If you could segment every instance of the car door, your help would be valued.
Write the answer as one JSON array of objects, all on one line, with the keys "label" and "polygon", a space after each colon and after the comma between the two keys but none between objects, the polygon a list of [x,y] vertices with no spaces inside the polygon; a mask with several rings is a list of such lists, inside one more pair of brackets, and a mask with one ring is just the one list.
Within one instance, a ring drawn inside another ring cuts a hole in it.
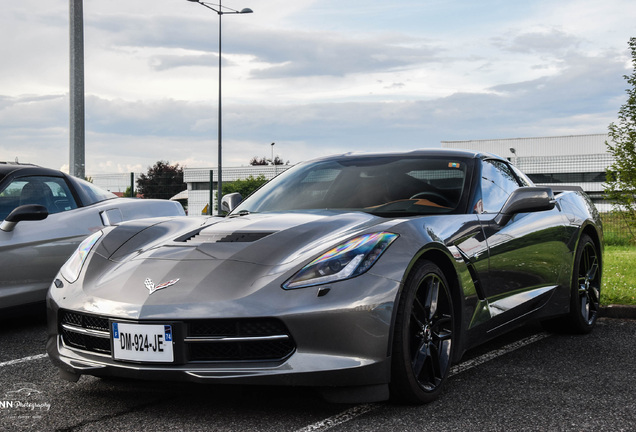
[{"label": "car door", "polygon": [[550,210],[516,214],[502,221],[497,216],[512,192],[522,186],[528,186],[527,181],[516,174],[506,162],[494,159],[481,161],[481,206],[479,217],[482,224],[489,252],[488,273],[483,288],[492,318],[501,314],[503,319],[493,321],[494,326],[527,313],[541,306],[559,287],[563,272],[568,268],[569,249],[566,244],[565,218],[558,206]]},{"label": "car door", "polygon": [[[69,210],[77,209],[78,205],[66,181],[62,177],[30,175],[14,178],[0,190],[0,197],[6,203],[12,203],[11,207],[29,204],[36,204],[45,206],[50,215],[42,221],[21,221],[10,231],[0,231],[0,307],[5,308],[44,300],[45,292],[58,270],[84,237],[90,233],[89,225],[101,225],[98,215],[96,221],[87,221],[79,217],[80,213],[85,214],[80,208],[77,212]],[[1,216],[3,220],[13,208],[6,208]]]}]

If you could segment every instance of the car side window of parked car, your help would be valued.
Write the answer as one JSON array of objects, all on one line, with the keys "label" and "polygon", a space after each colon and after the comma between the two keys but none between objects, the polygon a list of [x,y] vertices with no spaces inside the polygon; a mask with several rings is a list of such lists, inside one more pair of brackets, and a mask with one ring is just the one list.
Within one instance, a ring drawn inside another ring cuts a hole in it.
[{"label": "car side window of parked car", "polygon": [[498,213],[512,192],[516,189],[521,187],[515,175],[507,164],[501,161],[495,160],[485,160],[482,165],[481,181],[483,213]]},{"label": "car side window of parked car", "polygon": [[77,208],[78,206],[68,186],[63,178],[42,176],[17,177],[0,192],[0,219],[4,220],[12,210],[19,206],[29,204],[36,204],[41,205],[47,208],[49,214],[57,213]]}]

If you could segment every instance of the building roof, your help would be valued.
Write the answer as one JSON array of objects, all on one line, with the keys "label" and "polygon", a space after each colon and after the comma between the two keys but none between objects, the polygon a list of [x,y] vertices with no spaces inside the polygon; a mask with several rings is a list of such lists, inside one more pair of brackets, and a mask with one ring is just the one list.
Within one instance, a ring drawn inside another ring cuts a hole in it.
[{"label": "building roof", "polygon": [[503,157],[556,156],[587,155],[594,155],[606,153],[607,149],[605,143],[608,139],[608,134],[599,134],[541,137],[476,140],[454,141],[441,141],[442,148],[464,148],[493,153]]}]

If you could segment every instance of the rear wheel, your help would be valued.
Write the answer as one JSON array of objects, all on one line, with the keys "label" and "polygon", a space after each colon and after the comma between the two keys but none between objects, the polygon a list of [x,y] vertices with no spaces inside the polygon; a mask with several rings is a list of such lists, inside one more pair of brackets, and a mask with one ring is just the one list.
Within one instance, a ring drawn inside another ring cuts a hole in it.
[{"label": "rear wheel", "polygon": [[576,257],[572,287],[571,310],[571,329],[578,333],[589,333],[593,328],[596,322],[600,305],[601,276],[600,263],[600,257],[596,245],[589,236],[583,235],[580,239]]},{"label": "rear wheel", "polygon": [[549,321],[545,323],[546,328],[553,331],[566,331],[574,333],[585,334],[591,332],[596,323],[600,306],[601,275],[600,260],[600,255],[597,247],[593,240],[587,235],[583,235],[579,241],[575,257],[571,287],[570,310],[569,314],[565,317]]},{"label": "rear wheel", "polygon": [[453,306],[448,283],[441,269],[431,261],[422,261],[415,269],[408,278],[398,305],[393,345],[391,389],[391,398],[402,403],[418,404],[427,403],[437,398],[450,370],[453,349],[454,331]]}]

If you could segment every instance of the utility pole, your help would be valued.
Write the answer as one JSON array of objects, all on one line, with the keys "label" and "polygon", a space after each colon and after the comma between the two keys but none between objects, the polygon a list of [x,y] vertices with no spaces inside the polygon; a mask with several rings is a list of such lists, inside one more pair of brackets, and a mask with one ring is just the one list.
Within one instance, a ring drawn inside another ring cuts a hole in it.
[{"label": "utility pole", "polygon": [[69,92],[70,102],[70,114],[69,171],[70,175],[81,178],[85,178],[85,154],[84,79],[83,18],[83,0],[69,0],[70,22],[70,88]]}]

